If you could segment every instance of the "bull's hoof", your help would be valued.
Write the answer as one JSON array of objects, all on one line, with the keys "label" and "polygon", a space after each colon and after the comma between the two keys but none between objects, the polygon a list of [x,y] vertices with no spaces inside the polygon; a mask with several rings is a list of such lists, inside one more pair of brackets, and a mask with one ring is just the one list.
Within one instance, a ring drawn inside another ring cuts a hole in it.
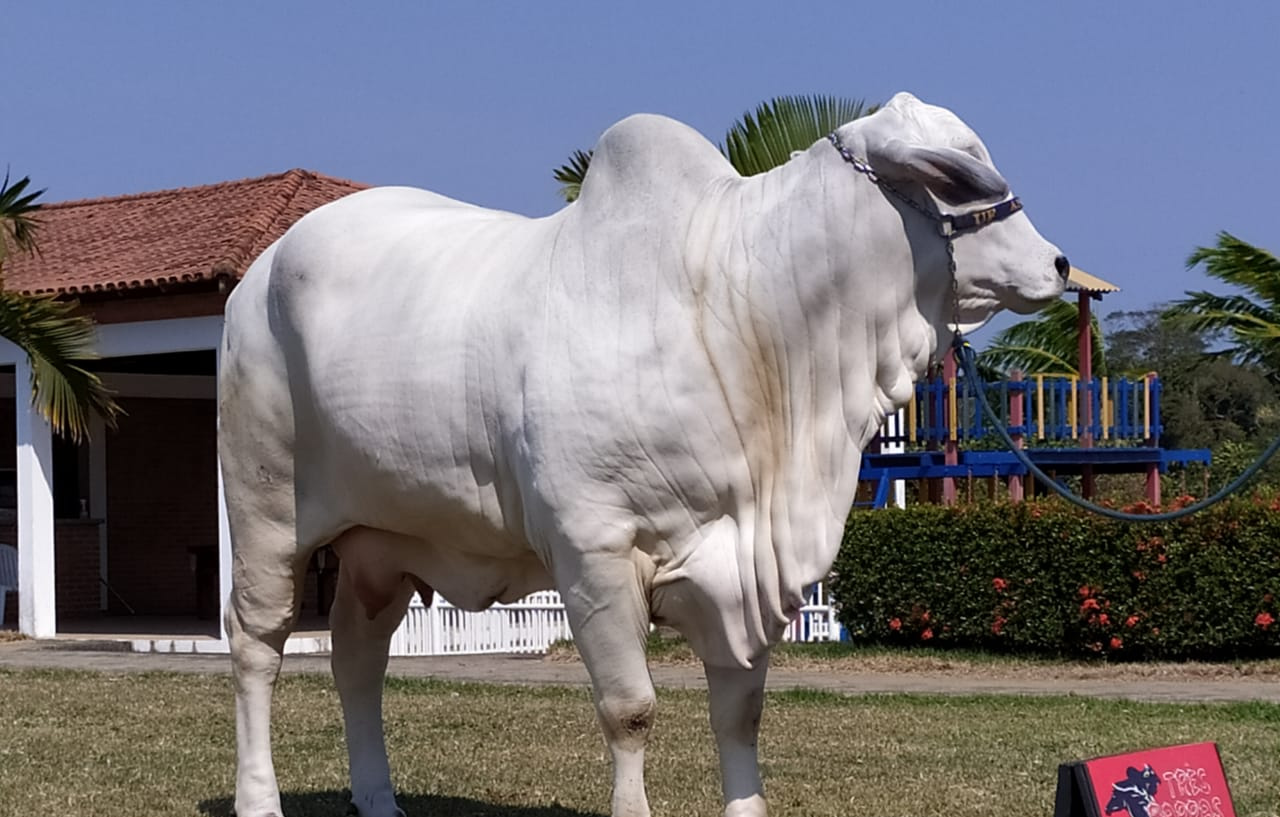
[{"label": "bull's hoof", "polygon": [[751,797],[733,801],[727,805],[724,811],[724,817],[767,817],[767,810],[764,798],[757,795]]}]

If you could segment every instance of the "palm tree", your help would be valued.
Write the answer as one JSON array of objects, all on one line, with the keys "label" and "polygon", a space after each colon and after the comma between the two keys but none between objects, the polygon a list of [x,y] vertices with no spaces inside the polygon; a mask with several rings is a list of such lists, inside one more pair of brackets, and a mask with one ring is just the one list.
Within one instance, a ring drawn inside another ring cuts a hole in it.
[{"label": "palm tree", "polygon": [[[783,96],[759,105],[754,114],[746,112],[740,121],[732,125],[719,148],[739,173],[748,176],[768,171],[786,162],[794,151],[804,150],[842,124],[874,112],[879,105],[867,105],[864,101],[828,96]],[[591,152],[578,150],[572,156],[569,162],[554,171],[554,178],[562,184],[560,194],[569,202],[576,200],[590,164]]]},{"label": "palm tree", "polygon": [[[980,371],[985,379],[1003,379],[1010,371],[1017,369],[1026,374],[1079,374],[1079,347],[1078,340],[1079,306],[1067,300],[1057,300],[1042,310],[1036,318],[1017,323],[999,333],[978,357]],[[1093,352],[1092,371],[1095,376],[1106,376],[1107,370],[1100,328],[1096,316],[1091,316],[1092,348]]]},{"label": "palm tree", "polygon": [[1164,314],[1194,331],[1216,333],[1227,342],[1226,348],[1214,354],[1230,357],[1241,363],[1260,365],[1272,382],[1280,382],[1280,259],[1268,251],[1252,245],[1226,232],[1219,232],[1216,247],[1198,247],[1187,259],[1188,269],[1204,262],[1206,274],[1247,293],[1236,295],[1216,295],[1205,291],[1187,292],[1186,298],[1172,303]]},{"label": "palm tree", "polygon": [[121,411],[97,375],[80,365],[84,360],[96,357],[92,347],[94,329],[92,319],[75,313],[78,303],[44,296],[30,296],[3,290],[3,261],[9,251],[38,253],[36,237],[39,225],[37,213],[41,206],[37,200],[44,191],[28,192],[29,176],[10,184],[7,172],[0,186],[0,334],[26,352],[31,362],[31,376],[34,405],[57,432],[78,442],[88,436],[90,412],[96,412],[110,424]]}]

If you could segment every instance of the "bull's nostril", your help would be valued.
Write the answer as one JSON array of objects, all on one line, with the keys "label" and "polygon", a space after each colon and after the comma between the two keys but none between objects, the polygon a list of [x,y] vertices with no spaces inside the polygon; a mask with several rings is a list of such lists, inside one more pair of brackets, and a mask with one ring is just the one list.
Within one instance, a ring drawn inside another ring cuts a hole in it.
[{"label": "bull's nostril", "polygon": [[1064,280],[1068,278],[1070,271],[1070,264],[1067,258],[1063,255],[1060,255],[1055,258],[1055,267],[1060,277]]}]

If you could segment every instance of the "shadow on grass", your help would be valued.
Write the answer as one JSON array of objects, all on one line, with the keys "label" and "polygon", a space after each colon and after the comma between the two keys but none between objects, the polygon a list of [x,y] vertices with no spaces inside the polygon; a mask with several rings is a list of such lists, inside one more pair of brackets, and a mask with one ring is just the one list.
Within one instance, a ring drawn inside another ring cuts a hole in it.
[{"label": "shadow on grass", "polygon": [[[397,802],[408,817],[607,817],[599,812],[586,812],[562,806],[515,806],[494,804],[466,798],[397,792]],[[305,793],[281,793],[282,806],[287,817],[347,817],[352,814],[349,791],[331,790]],[[221,797],[201,801],[198,805],[201,814],[211,817],[233,817],[233,797]]]}]

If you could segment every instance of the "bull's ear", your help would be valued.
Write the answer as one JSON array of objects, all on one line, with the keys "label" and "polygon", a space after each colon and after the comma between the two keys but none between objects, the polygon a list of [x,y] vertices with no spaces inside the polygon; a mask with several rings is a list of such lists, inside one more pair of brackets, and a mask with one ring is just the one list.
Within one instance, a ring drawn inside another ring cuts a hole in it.
[{"label": "bull's ear", "polygon": [[1001,175],[992,168],[964,151],[948,147],[928,147],[908,144],[896,137],[868,147],[868,161],[877,174],[892,182],[915,182],[923,185],[944,202],[951,205],[961,205],[978,201],[1006,197],[1009,193],[1008,184]]}]

